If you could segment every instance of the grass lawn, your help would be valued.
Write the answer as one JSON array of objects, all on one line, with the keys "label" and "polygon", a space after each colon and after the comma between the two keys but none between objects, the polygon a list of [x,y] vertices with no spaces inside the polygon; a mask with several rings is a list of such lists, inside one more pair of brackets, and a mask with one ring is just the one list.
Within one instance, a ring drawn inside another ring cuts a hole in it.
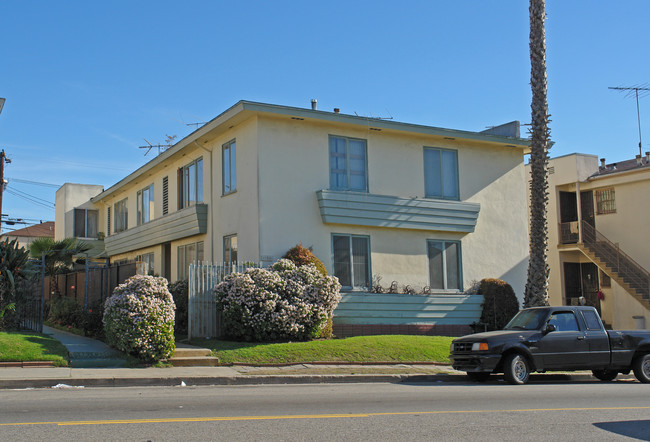
[{"label": "grass lawn", "polygon": [[33,332],[0,332],[0,361],[4,362],[25,361],[53,361],[55,366],[67,366],[67,350],[59,341],[47,336]]},{"label": "grass lawn", "polygon": [[323,340],[304,342],[274,343],[258,343],[226,341],[213,339],[208,340],[200,339],[192,340],[191,344],[212,349],[214,355],[223,363],[263,364],[268,363],[334,362],[354,362],[358,363],[387,362],[401,363],[406,362],[426,362],[449,363],[449,350],[453,338],[436,336],[394,335],[381,335],[377,336],[363,336],[340,339]]}]

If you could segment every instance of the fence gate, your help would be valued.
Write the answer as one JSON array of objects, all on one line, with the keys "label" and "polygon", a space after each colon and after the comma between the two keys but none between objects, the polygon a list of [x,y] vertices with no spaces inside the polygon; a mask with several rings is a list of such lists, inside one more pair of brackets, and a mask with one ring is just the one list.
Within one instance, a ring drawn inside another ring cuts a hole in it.
[{"label": "fence gate", "polygon": [[197,338],[212,338],[221,336],[221,317],[217,311],[214,287],[222,281],[227,275],[237,272],[244,272],[247,268],[260,267],[258,263],[247,262],[242,264],[234,263],[221,264],[203,263],[199,262],[189,264],[188,297],[188,339]]}]

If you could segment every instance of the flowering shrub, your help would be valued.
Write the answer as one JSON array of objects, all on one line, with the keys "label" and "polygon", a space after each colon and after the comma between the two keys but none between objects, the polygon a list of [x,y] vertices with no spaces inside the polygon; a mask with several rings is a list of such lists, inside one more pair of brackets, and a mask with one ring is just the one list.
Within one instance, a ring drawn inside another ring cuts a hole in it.
[{"label": "flowering shrub", "polygon": [[175,305],[167,286],[167,279],[160,277],[137,275],[128,279],[122,284],[115,288],[113,295],[106,300],[103,319],[106,341],[112,346],[124,352],[135,356],[142,360],[149,362],[157,361],[171,356],[175,348],[174,337],[174,325]]},{"label": "flowering shrub", "polygon": [[215,289],[218,304],[222,312],[222,326],[228,336],[237,339],[260,341],[299,340],[331,336],[331,316],[341,298],[339,291],[341,287],[336,277],[324,276],[312,265],[297,266],[291,261],[282,258],[269,269],[251,268],[242,273],[235,273],[228,276]]}]

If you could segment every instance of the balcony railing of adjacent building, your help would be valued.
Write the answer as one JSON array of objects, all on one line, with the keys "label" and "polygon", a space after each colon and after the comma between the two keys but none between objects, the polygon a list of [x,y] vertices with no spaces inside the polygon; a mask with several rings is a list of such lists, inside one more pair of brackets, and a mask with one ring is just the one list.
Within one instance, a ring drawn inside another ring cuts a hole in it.
[{"label": "balcony railing of adjacent building", "polygon": [[579,221],[572,221],[572,222],[559,223],[560,239],[560,244],[575,244],[579,242]]},{"label": "balcony railing of adjacent building", "polygon": [[620,249],[619,245],[612,242],[587,222],[583,220],[582,225],[582,238],[584,246],[592,252],[597,257],[605,263],[608,268],[633,289],[646,301],[650,301],[650,273],[628,255]]}]

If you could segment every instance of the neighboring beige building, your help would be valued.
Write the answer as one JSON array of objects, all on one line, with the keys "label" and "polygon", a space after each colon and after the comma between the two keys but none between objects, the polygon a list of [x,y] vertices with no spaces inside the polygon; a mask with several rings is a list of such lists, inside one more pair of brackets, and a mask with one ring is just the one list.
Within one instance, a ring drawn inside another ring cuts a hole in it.
[{"label": "neighboring beige building", "polygon": [[549,234],[549,300],[552,305],[578,304],[582,295],[587,304],[595,306],[601,313],[604,321],[616,329],[632,329],[650,325],[650,274],[650,249],[646,238],[650,216],[650,154],[636,159],[612,164],[599,163],[596,155],[572,154],[549,160],[549,199],[548,212]]},{"label": "neighboring beige building", "polygon": [[[137,259],[148,263],[154,271],[172,281],[186,277],[188,264],[193,261],[259,261],[270,264],[298,242],[310,247],[348,291],[367,292],[373,278],[380,277],[386,287],[393,281],[436,294],[459,294],[474,281],[487,277],[501,278],[510,283],[521,300],[527,268],[527,215],[524,158],[530,143],[518,136],[518,125],[507,125],[484,132],[459,131],[315,110],[241,101],[114,185],[76,204],[73,209],[97,210],[97,231],[112,262]],[[57,207],[57,225],[62,218]]]},{"label": "neighboring beige building", "polygon": [[16,239],[19,247],[23,247],[29,250],[30,245],[36,238],[47,237],[54,238],[55,222],[51,221],[48,221],[23,228],[4,233],[0,236],[0,240],[8,239],[10,241]]}]

